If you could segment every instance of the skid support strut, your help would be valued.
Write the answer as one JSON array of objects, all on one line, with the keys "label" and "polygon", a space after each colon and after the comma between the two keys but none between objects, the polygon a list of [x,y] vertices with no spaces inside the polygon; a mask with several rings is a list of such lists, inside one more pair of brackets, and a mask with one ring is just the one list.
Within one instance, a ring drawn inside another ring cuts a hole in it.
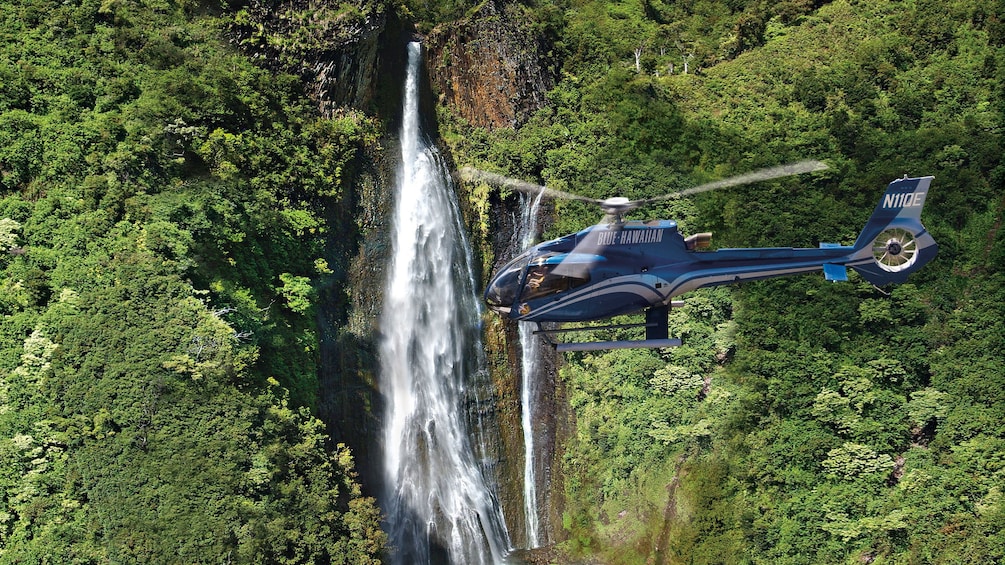
[{"label": "skid support strut", "polygon": [[[636,324],[590,327],[568,328],[549,330],[539,330],[539,332],[547,334],[550,342],[551,334],[597,329],[622,328],[644,326],[646,330],[646,339],[640,340],[558,343],[553,343],[558,352],[575,351],[596,351],[616,349],[647,348],[665,348],[681,346],[681,339],[669,339],[668,320],[670,305],[665,305],[646,309],[646,319],[645,324]],[[672,305],[678,306],[679,302]]]}]

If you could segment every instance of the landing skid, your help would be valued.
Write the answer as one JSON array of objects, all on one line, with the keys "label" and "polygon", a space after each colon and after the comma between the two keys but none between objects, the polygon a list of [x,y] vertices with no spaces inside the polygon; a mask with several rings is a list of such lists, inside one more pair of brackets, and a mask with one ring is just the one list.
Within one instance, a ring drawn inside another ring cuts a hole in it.
[{"label": "landing skid", "polygon": [[590,351],[598,351],[620,349],[651,349],[677,347],[681,345],[682,341],[678,338],[673,339],[653,340],[615,341],[587,342],[559,343],[554,343],[555,350],[559,352]]},{"label": "landing skid", "polygon": [[[581,351],[602,351],[602,350],[647,348],[651,349],[677,347],[683,343],[679,338],[669,338],[668,317],[670,308],[683,306],[683,302],[675,301],[669,306],[654,307],[646,310],[646,323],[634,324],[621,324],[598,326],[586,326],[566,328],[545,329],[538,325],[539,329],[533,333],[544,335],[547,340],[558,352]],[[552,338],[558,334],[582,331],[634,328],[635,327],[646,327],[646,340],[627,340],[584,342],[557,342]]]}]

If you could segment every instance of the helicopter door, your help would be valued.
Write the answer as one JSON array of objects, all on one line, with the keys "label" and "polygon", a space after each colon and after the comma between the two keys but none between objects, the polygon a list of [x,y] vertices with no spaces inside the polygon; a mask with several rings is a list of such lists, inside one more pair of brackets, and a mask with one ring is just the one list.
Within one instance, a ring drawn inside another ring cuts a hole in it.
[{"label": "helicopter door", "polygon": [[529,301],[577,288],[590,282],[589,275],[585,272],[577,276],[557,273],[556,269],[561,264],[538,264],[529,267],[520,301]]}]

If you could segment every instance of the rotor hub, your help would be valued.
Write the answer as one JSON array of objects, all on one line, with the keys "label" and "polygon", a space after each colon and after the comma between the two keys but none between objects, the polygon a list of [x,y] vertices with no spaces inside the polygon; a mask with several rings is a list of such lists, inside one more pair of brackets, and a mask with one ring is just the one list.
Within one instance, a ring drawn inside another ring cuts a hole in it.
[{"label": "rotor hub", "polygon": [[600,202],[600,205],[603,210],[608,213],[621,213],[634,208],[634,203],[625,197],[611,197]]}]

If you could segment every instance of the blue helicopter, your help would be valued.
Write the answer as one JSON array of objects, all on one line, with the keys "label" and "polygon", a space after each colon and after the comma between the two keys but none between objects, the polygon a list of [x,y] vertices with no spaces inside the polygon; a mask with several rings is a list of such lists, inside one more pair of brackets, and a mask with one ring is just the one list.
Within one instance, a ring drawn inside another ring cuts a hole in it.
[{"label": "blue helicopter", "polygon": [[[826,165],[818,161],[805,161],[762,170],[659,197],[632,201],[621,197],[602,200],[588,198],[470,168],[461,171],[464,177],[528,193],[593,202],[607,212],[610,221],[528,248],[498,271],[487,286],[484,298],[491,309],[512,320],[538,323],[539,331],[546,334],[559,351],[583,351],[625,348],[658,348],[678,346],[681,340],[669,338],[668,321],[669,308],[683,305],[672,298],[695,289],[822,270],[827,281],[848,281],[848,266],[876,286],[901,282],[936,256],[938,246],[919,219],[933,177],[905,178],[892,181],[853,246],[821,243],[819,248],[732,248],[704,251],[712,241],[710,232],[684,237],[671,220],[627,221],[622,218],[626,212],[651,203],[705,191],[824,169]],[[542,329],[544,322],[588,322],[644,310],[646,331],[645,340],[556,343],[549,337],[561,332],[631,327],[619,325]]]}]

